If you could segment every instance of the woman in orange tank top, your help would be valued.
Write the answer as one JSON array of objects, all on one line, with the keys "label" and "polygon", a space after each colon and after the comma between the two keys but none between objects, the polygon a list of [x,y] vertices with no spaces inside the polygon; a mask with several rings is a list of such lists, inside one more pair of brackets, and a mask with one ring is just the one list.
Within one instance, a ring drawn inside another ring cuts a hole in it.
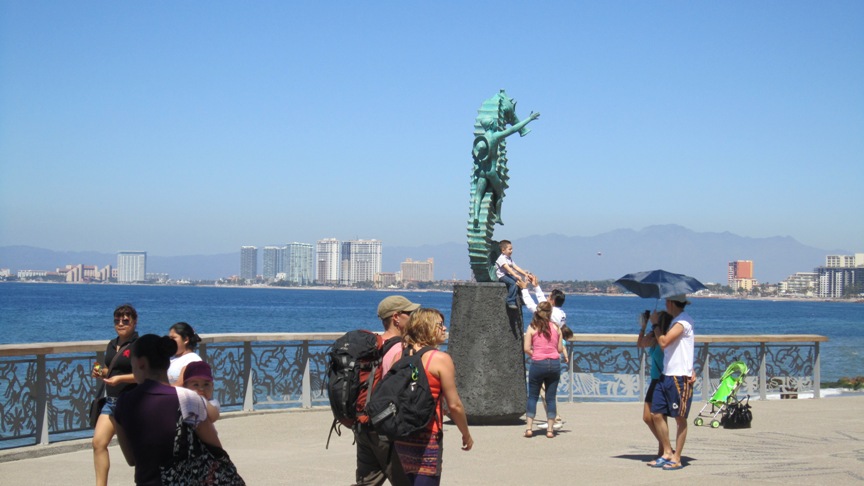
[{"label": "woman in orange tank top", "polygon": [[[404,471],[414,486],[440,484],[443,449],[443,428],[442,397],[446,403],[450,416],[462,435],[462,450],[469,451],[473,446],[473,440],[470,434],[464,408],[455,385],[455,368],[451,357],[446,353],[437,349],[423,354],[422,360],[432,394],[437,403],[436,416],[425,429],[409,437],[395,441],[395,447]],[[416,352],[427,346],[436,347],[446,340],[446,329],[443,314],[435,309],[422,308],[413,312],[403,334],[404,356],[412,349]]]}]

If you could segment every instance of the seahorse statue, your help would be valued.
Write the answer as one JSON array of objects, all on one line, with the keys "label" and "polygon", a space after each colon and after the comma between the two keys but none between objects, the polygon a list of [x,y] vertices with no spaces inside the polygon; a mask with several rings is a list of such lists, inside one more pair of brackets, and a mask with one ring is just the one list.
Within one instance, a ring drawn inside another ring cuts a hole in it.
[{"label": "seahorse statue", "polygon": [[508,179],[506,147],[506,137],[518,132],[524,137],[530,130],[525,127],[528,123],[539,117],[539,113],[531,113],[527,120],[520,121],[515,114],[515,101],[502,90],[493,97],[484,101],[478,111],[478,115],[474,125],[474,141],[472,150],[473,168],[471,187],[471,204],[468,223],[468,241],[470,262],[476,282],[496,282],[494,263],[499,253],[496,242],[492,239],[495,224],[503,224],[501,217],[501,208]]}]

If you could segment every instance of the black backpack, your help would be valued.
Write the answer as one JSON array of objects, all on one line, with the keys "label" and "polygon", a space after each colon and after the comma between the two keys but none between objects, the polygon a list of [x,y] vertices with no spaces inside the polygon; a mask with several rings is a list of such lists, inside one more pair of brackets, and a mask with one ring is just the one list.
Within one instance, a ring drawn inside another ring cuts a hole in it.
[{"label": "black backpack", "polygon": [[389,339],[385,342],[380,335],[366,330],[356,330],[348,332],[336,340],[328,353],[328,362],[326,384],[329,399],[334,418],[328,438],[327,446],[334,430],[341,436],[340,426],[354,427],[358,424],[368,423],[368,418],[364,410],[369,391],[381,376],[380,363],[385,353],[402,339],[397,337]]},{"label": "black backpack", "polygon": [[388,372],[375,387],[374,394],[366,403],[366,412],[377,433],[392,439],[399,439],[410,435],[425,428],[435,416],[437,403],[432,394],[421,357],[427,352],[435,348],[425,347],[415,353],[406,355],[396,362]]}]

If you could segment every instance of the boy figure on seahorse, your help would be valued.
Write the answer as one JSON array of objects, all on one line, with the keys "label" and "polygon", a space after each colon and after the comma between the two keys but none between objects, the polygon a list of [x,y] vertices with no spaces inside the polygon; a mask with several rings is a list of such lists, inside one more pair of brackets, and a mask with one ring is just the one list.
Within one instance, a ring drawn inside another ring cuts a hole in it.
[{"label": "boy figure on seahorse", "polygon": [[[527,120],[519,121],[515,114],[515,102],[502,91],[483,105],[477,121],[483,132],[475,137],[472,152],[474,163],[474,193],[472,198],[473,208],[473,224],[476,228],[480,223],[481,204],[486,194],[490,192],[489,219],[492,223],[503,224],[501,217],[501,209],[506,183],[506,157],[504,147],[504,139],[518,131],[522,137],[529,131],[524,127],[541,115],[532,111]],[[497,101],[497,113],[483,113],[487,103]],[[508,123],[512,126],[502,130]]]}]

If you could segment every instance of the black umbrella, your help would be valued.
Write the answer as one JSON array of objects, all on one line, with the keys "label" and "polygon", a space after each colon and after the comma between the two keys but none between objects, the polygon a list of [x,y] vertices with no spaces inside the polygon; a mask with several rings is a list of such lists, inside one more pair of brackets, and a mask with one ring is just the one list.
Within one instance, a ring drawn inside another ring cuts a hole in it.
[{"label": "black umbrella", "polygon": [[672,273],[662,270],[654,270],[627,274],[614,282],[627,290],[643,298],[665,299],[676,295],[693,293],[706,288],[703,284],[694,278],[685,275]]}]

